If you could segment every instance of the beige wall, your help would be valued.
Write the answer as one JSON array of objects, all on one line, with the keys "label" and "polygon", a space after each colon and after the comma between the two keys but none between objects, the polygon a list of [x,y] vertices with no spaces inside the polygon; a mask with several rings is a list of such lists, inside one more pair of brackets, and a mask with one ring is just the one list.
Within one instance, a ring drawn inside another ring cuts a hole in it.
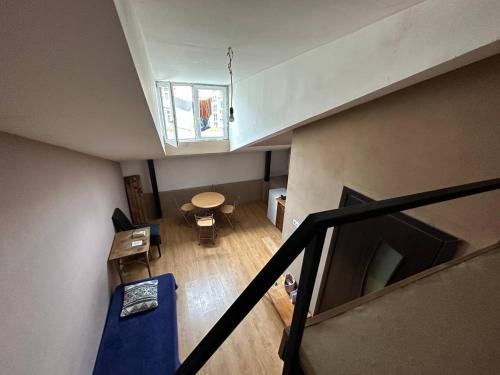
[{"label": "beige wall", "polygon": [[305,329],[301,347],[301,363],[306,374],[323,375],[337,374],[408,375],[438,374],[443,375],[491,375],[500,373],[500,324],[498,317],[500,302],[498,287],[500,280],[500,243],[492,248],[472,254],[466,259],[457,260],[412,277],[412,283],[406,280],[392,285],[385,290],[376,292],[349,304],[331,310],[309,321],[310,326]]},{"label": "beige wall", "polygon": [[117,206],[128,212],[119,164],[0,132],[0,361],[2,374],[17,375],[35,374],[46,375],[91,374],[93,367],[109,302],[109,284],[113,282],[108,276],[107,259],[114,232],[111,220],[112,210]]},{"label": "beige wall", "polygon": [[[138,76],[142,71],[134,65],[113,1],[91,0],[82,1],[64,0],[33,1],[28,0],[0,1],[0,32],[1,40],[0,77],[0,130],[112,160],[157,158],[164,156],[161,139],[151,116]],[[152,78],[149,85],[155,85]]]},{"label": "beige wall", "polygon": [[[500,109],[498,99],[500,95],[500,54],[493,57],[400,91],[296,130],[293,137],[283,238],[287,238],[293,231],[292,218],[302,221],[310,212],[337,208],[343,186],[348,186],[374,199],[386,198],[496,177],[500,177]],[[500,193],[498,191],[409,211],[412,215],[466,241],[461,251],[467,251],[490,244],[500,239]],[[289,269],[298,278],[301,260],[299,258]],[[317,288],[313,300],[315,304]]]}]

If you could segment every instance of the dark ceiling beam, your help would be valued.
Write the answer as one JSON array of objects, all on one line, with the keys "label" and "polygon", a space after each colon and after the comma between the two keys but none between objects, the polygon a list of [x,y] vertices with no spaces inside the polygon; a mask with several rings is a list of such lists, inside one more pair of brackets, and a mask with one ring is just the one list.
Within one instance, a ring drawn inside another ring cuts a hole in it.
[{"label": "dark ceiling beam", "polygon": [[149,172],[150,177],[153,194],[155,210],[155,214],[156,218],[162,218],[162,212],[159,194],[156,176],[154,162],[152,159],[149,159],[148,161],[147,159]]},{"label": "dark ceiling beam", "polygon": [[268,182],[270,180],[270,176],[271,164],[272,151],[266,151],[265,164],[265,170],[264,177],[264,181]]}]

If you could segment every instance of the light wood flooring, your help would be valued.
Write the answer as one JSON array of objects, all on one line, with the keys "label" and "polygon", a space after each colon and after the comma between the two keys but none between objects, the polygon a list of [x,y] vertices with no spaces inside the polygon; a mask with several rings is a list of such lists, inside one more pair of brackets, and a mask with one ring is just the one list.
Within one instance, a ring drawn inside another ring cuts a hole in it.
[{"label": "light wood flooring", "polygon": [[[161,220],[162,246],[163,257],[151,261],[152,274],[157,275],[169,272],[173,273],[178,284],[177,297],[177,304],[180,356],[181,361],[185,358],[270,258],[273,252],[281,243],[281,232],[266,219],[266,205],[260,201],[239,206],[233,222],[235,226],[234,231],[223,217],[215,217],[219,234],[215,246],[210,243],[198,245],[195,227],[189,227],[180,217]],[[270,292],[264,297],[203,368],[201,374],[281,374],[282,364],[277,353],[284,325],[273,305]],[[133,265],[127,270],[123,281],[127,282],[147,277],[147,272],[142,265]],[[150,252],[152,259],[157,256],[156,248],[152,248]]]}]

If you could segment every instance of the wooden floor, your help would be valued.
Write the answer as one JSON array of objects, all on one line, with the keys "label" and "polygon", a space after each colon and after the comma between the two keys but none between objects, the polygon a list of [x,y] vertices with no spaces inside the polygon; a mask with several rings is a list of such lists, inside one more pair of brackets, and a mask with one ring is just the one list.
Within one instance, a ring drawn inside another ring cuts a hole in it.
[{"label": "wooden floor", "polygon": [[[239,206],[234,222],[235,230],[231,229],[222,217],[216,218],[219,234],[216,244],[198,245],[195,229],[190,227],[180,218],[161,220],[161,231],[164,241],[162,258],[152,261],[152,274],[156,275],[172,272],[178,282],[177,303],[180,354],[180,360],[184,359],[242,291],[246,285],[272,256],[272,251],[280,245],[282,233],[266,219],[266,205],[260,201]],[[282,364],[277,353],[284,325],[272,303],[270,295],[266,295],[202,369],[201,374],[281,374]],[[133,265],[126,271],[125,282],[147,277],[147,270],[139,265]],[[156,252],[153,247],[151,256],[156,258]]]}]

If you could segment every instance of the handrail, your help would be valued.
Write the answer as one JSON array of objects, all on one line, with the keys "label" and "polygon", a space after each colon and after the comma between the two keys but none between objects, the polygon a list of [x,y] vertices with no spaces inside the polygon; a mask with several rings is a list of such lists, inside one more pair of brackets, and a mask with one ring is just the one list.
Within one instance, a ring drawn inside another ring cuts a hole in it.
[{"label": "handrail", "polygon": [[[304,248],[306,249],[301,272],[301,286],[298,294],[293,316],[289,339],[285,353],[285,363],[283,373],[290,373],[293,369],[298,353],[306,316],[322,249],[325,234],[328,227],[336,226],[445,201],[493,190],[500,189],[500,178],[488,180],[420,193],[310,214],[297,229],[285,242],[200,342],[176,371],[176,375],[188,375],[195,374],[206,362],[265,294]],[[311,281],[304,285],[304,280]]]}]

